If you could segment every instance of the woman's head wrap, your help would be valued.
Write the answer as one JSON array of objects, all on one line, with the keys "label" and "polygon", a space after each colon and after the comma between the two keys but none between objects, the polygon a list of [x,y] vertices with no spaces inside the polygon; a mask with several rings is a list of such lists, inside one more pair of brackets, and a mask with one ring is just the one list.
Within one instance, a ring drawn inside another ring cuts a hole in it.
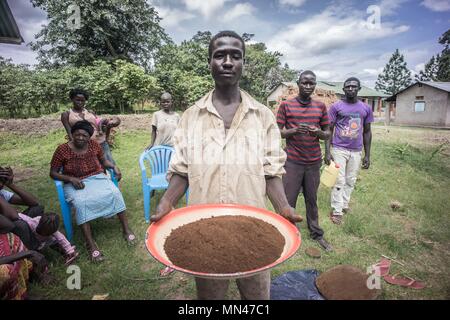
[{"label": "woman's head wrap", "polygon": [[89,133],[90,136],[92,136],[94,132],[94,128],[92,126],[88,121],[84,120],[83,121],[79,121],[74,124],[71,129],[71,131],[72,135],[75,131],[80,129],[84,130]]}]

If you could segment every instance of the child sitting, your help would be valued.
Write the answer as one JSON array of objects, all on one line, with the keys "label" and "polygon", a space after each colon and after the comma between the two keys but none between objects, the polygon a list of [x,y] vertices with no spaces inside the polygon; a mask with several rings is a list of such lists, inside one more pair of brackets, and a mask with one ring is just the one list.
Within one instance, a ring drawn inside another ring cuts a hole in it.
[{"label": "child sitting", "polygon": [[19,217],[28,224],[30,228],[34,233],[37,239],[40,243],[37,250],[40,251],[47,247],[53,248],[65,256],[65,264],[68,265],[74,261],[79,254],[62,233],[58,231],[59,225],[59,216],[54,213],[49,213],[32,218],[19,212]]}]

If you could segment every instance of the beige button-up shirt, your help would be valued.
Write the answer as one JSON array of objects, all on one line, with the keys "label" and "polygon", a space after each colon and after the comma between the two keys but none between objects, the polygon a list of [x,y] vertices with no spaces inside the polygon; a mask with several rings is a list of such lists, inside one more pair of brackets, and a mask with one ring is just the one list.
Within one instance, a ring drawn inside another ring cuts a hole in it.
[{"label": "beige button-up shirt", "polygon": [[167,178],[170,179],[174,173],[188,177],[190,190],[189,199],[189,204],[221,203],[234,203],[266,208],[266,185],[265,176],[276,176],[281,177],[285,172],[283,167],[287,156],[281,146],[281,137],[274,115],[271,110],[258,102],[245,92],[241,91],[241,103],[233,119],[230,129],[226,131],[223,120],[212,103],[212,91],[205,96],[184,112],[173,138],[175,151],[170,162]]}]

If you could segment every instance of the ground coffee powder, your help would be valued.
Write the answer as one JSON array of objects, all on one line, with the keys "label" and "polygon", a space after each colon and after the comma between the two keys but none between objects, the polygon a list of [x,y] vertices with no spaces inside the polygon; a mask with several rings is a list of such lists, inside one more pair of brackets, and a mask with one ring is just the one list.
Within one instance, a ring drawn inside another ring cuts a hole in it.
[{"label": "ground coffee powder", "polygon": [[204,219],[184,225],[172,231],[165,242],[164,249],[171,262],[180,267],[197,272],[214,273],[231,273],[247,271],[266,266],[274,262],[281,256],[285,242],[284,237],[273,225],[256,218],[244,216],[220,216]]},{"label": "ground coffee powder", "polygon": [[320,293],[328,300],[371,300],[376,299],[380,292],[380,290],[374,289],[368,289],[367,280],[369,276],[359,269],[350,265],[339,265],[321,274],[316,280],[316,285]]}]

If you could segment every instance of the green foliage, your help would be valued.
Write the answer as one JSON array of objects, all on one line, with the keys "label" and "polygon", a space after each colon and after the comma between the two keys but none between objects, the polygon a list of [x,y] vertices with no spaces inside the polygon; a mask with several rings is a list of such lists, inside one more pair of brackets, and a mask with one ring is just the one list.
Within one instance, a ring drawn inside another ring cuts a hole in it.
[{"label": "green foliage", "polygon": [[440,37],[439,42],[441,44],[445,47],[444,48],[440,55],[437,73],[437,81],[450,81],[450,29],[449,29]]},{"label": "green foliage", "polygon": [[0,57],[0,115],[11,117],[30,117],[42,114],[52,113],[58,111],[58,105],[62,98],[62,90],[66,85],[66,81],[64,77],[60,72],[53,70],[42,70],[40,69],[32,70],[26,65],[14,65],[11,62]]},{"label": "green foliage", "polygon": [[415,75],[415,79],[419,81],[438,81],[437,78],[437,72],[439,68],[440,55],[438,53],[435,58],[433,55],[429,62],[425,64],[424,70],[422,70],[417,74]]},{"label": "green foliage", "polygon": [[61,106],[66,109],[69,102],[68,93],[73,87],[80,87],[86,89],[90,94],[87,107],[99,113],[123,113],[131,110],[132,105],[140,103],[148,99],[157,97],[161,90],[155,77],[145,72],[143,68],[134,64],[121,60],[110,63],[100,60],[95,61],[92,65],[77,68],[69,66],[57,69],[46,69],[42,68],[33,70],[26,66],[13,65],[8,60],[0,59],[0,72],[2,76],[0,82],[1,93],[0,98],[0,115],[12,118],[17,117],[29,117],[58,112]]},{"label": "green foliage", "polygon": [[166,91],[172,94],[177,109],[183,110],[192,104],[213,88],[213,81],[208,68],[208,46],[212,36],[210,32],[198,32],[191,40],[183,41],[180,45],[172,44],[168,44],[162,47],[158,53],[155,65],[155,76],[157,77],[159,85]]},{"label": "green foliage", "polygon": [[[45,66],[62,66],[68,64],[74,66],[91,65],[95,60],[100,59],[107,61],[113,61],[117,59],[121,59],[133,62],[148,69],[156,51],[161,45],[169,40],[163,29],[159,24],[160,18],[154,8],[144,0],[32,0],[33,5],[47,11],[49,23],[36,36],[36,41],[31,43],[31,48],[37,52],[39,61]],[[75,14],[69,8],[73,4],[80,8],[79,20],[74,18]],[[70,21],[81,24],[75,26]]]},{"label": "green foliage", "polygon": [[282,68],[280,59],[282,55],[278,52],[272,52],[268,51],[264,43],[258,43],[254,44],[246,45],[246,60],[244,72],[240,85],[245,90],[262,103],[265,103],[265,100],[272,89],[282,82],[285,81],[291,81],[295,79],[297,74],[296,70],[291,70],[286,63]]},{"label": "green foliage", "polygon": [[375,89],[383,92],[387,94],[393,95],[405,88],[411,84],[411,73],[407,66],[406,62],[404,61],[404,57],[397,48],[384,68],[382,73],[378,75]]}]

